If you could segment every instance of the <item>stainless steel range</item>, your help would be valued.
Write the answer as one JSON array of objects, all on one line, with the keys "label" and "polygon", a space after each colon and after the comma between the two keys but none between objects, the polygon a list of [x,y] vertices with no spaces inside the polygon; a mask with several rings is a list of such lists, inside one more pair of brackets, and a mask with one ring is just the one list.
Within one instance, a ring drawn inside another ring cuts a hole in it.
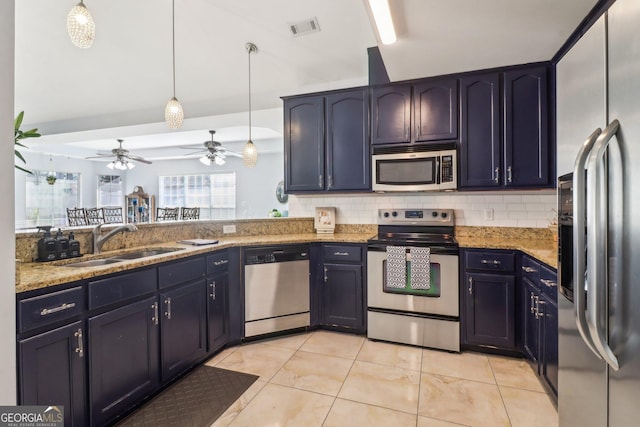
[{"label": "stainless steel range", "polygon": [[460,348],[459,326],[459,248],[454,236],[454,212],[450,209],[381,209],[378,213],[378,236],[368,241],[368,338],[435,348],[457,352]]}]

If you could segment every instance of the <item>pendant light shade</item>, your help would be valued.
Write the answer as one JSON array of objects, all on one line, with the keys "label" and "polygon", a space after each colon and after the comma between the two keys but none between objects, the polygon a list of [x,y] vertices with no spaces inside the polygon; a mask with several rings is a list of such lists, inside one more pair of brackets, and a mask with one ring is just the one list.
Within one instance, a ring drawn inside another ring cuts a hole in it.
[{"label": "pendant light shade", "polygon": [[72,8],[67,17],[67,29],[71,40],[74,45],[80,48],[91,48],[95,35],[95,24],[91,15],[82,0],[77,5]]},{"label": "pendant light shade", "polygon": [[251,119],[252,110],[251,101],[251,53],[257,53],[258,49],[256,45],[250,42],[248,42],[245,47],[248,53],[248,87],[249,109],[249,138],[243,149],[242,154],[243,163],[246,167],[251,168],[255,166],[257,161],[257,150],[252,140],[251,135],[252,130],[251,128],[252,124]]},{"label": "pendant light shade", "polygon": [[166,105],[165,110],[165,121],[170,129],[177,129],[182,126],[184,118],[184,114],[182,106],[175,96],[176,91],[175,88],[176,84],[175,71],[175,0],[172,0],[172,67],[173,89],[173,96]]}]

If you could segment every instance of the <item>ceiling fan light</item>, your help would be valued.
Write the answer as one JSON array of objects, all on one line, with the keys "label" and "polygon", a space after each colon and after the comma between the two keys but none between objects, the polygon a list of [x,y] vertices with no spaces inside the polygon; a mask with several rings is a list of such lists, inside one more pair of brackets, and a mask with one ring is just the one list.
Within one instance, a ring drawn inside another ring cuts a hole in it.
[{"label": "ceiling fan light", "polygon": [[214,161],[215,164],[219,166],[221,166],[225,164],[226,163],[225,159],[219,156],[215,156]]},{"label": "ceiling fan light", "polygon": [[203,164],[209,166],[211,165],[211,160],[207,155],[203,155],[203,156],[199,158],[199,161]]},{"label": "ceiling fan light", "polygon": [[127,164],[121,160],[117,160],[115,164],[115,168],[119,170],[127,170]]},{"label": "ceiling fan light", "polygon": [[254,143],[250,140],[248,140],[243,149],[242,156],[244,166],[251,168],[255,166],[257,161],[257,150]]},{"label": "ceiling fan light", "polygon": [[165,109],[165,120],[169,128],[173,129],[177,129],[181,127],[183,123],[184,118],[184,114],[183,109],[180,103],[177,98],[173,97],[167,102]]},{"label": "ceiling fan light", "polygon": [[112,170],[114,169],[115,165],[115,161],[113,161],[107,164],[107,168],[108,168]]},{"label": "ceiling fan light", "polygon": [[135,164],[130,162],[127,162],[126,165],[126,167],[130,170],[134,168],[135,166]]},{"label": "ceiling fan light", "polygon": [[74,45],[80,48],[91,48],[95,35],[95,24],[90,13],[82,1],[72,8],[67,17],[67,28],[70,39]]}]

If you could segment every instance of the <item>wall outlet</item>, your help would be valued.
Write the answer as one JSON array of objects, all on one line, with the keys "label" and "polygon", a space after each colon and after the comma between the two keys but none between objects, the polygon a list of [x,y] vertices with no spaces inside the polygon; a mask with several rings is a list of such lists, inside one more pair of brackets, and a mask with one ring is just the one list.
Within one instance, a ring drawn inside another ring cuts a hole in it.
[{"label": "wall outlet", "polygon": [[484,211],[484,220],[491,221],[495,220],[494,219],[494,212],[493,208],[485,208]]},{"label": "wall outlet", "polygon": [[236,225],[224,225],[223,228],[223,233],[225,234],[232,233],[236,233]]}]

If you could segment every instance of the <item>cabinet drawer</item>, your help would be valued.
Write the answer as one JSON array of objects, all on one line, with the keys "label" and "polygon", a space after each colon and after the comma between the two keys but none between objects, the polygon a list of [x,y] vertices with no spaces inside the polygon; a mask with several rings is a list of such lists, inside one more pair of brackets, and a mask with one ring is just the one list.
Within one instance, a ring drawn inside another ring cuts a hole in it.
[{"label": "cabinet drawer", "polygon": [[159,284],[160,288],[164,288],[178,284],[198,279],[205,276],[205,257],[198,257],[190,259],[179,261],[169,265],[159,267],[158,271],[159,277]]},{"label": "cabinet drawer", "polygon": [[206,258],[206,270],[207,276],[217,272],[224,271],[228,269],[229,262],[229,258],[228,251],[225,250],[208,256]]},{"label": "cabinet drawer", "polygon": [[88,283],[89,301],[89,310],[139,296],[152,292],[156,290],[157,276],[156,269],[153,268],[144,270],[120,275],[90,282]]},{"label": "cabinet drawer", "polygon": [[545,266],[541,265],[540,270],[540,278],[539,282],[542,292],[549,297],[552,301],[557,302],[557,276],[556,272]]},{"label": "cabinet drawer", "polygon": [[465,258],[466,269],[505,272],[513,272],[515,265],[515,253],[510,253],[486,251],[467,251]]},{"label": "cabinet drawer", "polygon": [[355,245],[323,245],[323,259],[326,261],[335,261],[358,262],[362,261],[362,247]]},{"label": "cabinet drawer", "polygon": [[540,277],[540,264],[533,259],[525,255],[522,258],[522,277],[528,279],[532,283],[533,283],[537,286],[541,286],[539,281]]},{"label": "cabinet drawer", "polygon": [[81,285],[76,287],[21,300],[18,304],[18,313],[19,331],[21,332],[51,323],[66,319],[81,314],[85,309],[85,292]]}]

